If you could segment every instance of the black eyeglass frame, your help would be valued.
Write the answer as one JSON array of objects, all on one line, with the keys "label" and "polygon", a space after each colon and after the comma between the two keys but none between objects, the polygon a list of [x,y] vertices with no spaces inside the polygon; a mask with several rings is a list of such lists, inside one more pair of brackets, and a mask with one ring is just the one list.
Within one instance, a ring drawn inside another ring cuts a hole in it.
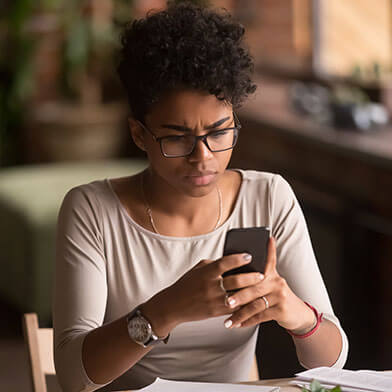
[{"label": "black eyeglass frame", "polygon": [[[201,140],[211,152],[221,152],[233,149],[237,142],[240,130],[242,126],[239,121],[237,116],[233,110],[234,127],[229,127],[217,130],[217,131],[210,132],[204,135],[199,136],[191,135],[194,137],[194,141],[193,146],[190,152],[184,155],[169,155],[164,153],[162,145],[162,141],[173,138],[174,137],[178,137],[173,135],[158,137],[156,137],[154,133],[144,124],[141,121],[137,120],[140,125],[147,131],[151,134],[155,142],[159,142],[162,155],[167,158],[173,158],[186,157],[192,155],[198,141]],[[232,146],[228,148],[219,150],[212,150],[207,141],[207,137],[223,131],[227,131],[228,130],[234,130],[234,141]]]}]

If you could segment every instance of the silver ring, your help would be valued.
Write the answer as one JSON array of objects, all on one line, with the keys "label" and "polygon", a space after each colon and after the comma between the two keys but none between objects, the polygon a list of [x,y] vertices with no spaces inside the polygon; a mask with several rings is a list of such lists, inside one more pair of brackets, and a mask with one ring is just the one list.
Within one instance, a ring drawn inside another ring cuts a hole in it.
[{"label": "silver ring", "polygon": [[221,275],[220,278],[219,283],[221,288],[224,293],[228,293],[227,292],[223,284],[223,278]]},{"label": "silver ring", "polygon": [[264,296],[260,297],[264,300],[266,308],[267,310],[269,307],[269,303],[266,297]]}]

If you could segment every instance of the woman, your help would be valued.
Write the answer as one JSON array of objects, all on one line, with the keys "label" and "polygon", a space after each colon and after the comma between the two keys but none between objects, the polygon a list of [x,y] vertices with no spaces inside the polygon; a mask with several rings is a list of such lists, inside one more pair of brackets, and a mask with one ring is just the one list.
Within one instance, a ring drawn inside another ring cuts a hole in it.
[{"label": "woman", "polygon": [[[110,389],[129,389],[145,386],[158,377],[170,379],[227,382],[246,381],[253,360],[259,324],[272,319],[292,334],[299,360],[305,367],[326,366],[343,367],[347,354],[347,339],[333,311],[313,253],[304,218],[291,188],[280,176],[269,173],[226,169],[241,125],[234,112],[255,88],[251,80],[252,60],[242,44],[243,28],[227,15],[183,3],[135,22],[124,31],[119,74],[128,93],[131,110],[129,125],[133,140],[147,155],[150,167],[138,175],[92,182],[72,189],[64,199],[58,220],[54,316],[56,372],[64,391],[92,391],[109,384]],[[252,255],[240,254],[222,257],[225,236],[229,228],[267,226],[272,228],[265,273],[238,274],[221,278],[224,272],[249,263]]]}]

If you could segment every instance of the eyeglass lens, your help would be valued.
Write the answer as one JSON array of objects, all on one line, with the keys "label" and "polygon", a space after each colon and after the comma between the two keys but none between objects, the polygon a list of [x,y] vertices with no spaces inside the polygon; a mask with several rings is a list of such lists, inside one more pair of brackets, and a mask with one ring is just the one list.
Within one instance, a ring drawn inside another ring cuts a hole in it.
[{"label": "eyeglass lens", "polygon": [[[172,137],[161,140],[161,144],[163,153],[168,156],[184,156],[190,154],[192,151],[196,142],[196,137],[193,135],[186,135],[184,136]],[[210,150],[214,152],[220,151],[232,148],[236,141],[237,133],[237,129],[230,129],[214,132],[206,136],[206,141]]]}]

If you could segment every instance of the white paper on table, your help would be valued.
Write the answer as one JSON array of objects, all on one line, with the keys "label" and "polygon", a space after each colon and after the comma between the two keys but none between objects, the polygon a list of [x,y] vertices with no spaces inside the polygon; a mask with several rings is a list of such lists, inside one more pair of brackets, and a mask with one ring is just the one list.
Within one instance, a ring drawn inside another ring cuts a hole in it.
[{"label": "white paper on table", "polygon": [[256,385],[236,384],[218,383],[206,383],[183,381],[174,381],[157,378],[155,382],[146,387],[139,390],[145,392],[216,392],[276,392],[280,390],[280,388],[276,387]]},{"label": "white paper on table", "polygon": [[374,371],[355,371],[343,369],[337,369],[326,367],[319,367],[296,374],[298,379],[308,381],[315,379],[322,383],[327,383],[344,387],[352,388],[353,390],[357,389],[375,392],[388,392],[392,391],[392,377],[386,373]]},{"label": "white paper on table", "polygon": [[392,371],[380,371],[370,370],[366,369],[368,370],[359,370],[356,372],[361,373],[367,373],[379,375],[379,376],[391,378],[392,376]]}]

